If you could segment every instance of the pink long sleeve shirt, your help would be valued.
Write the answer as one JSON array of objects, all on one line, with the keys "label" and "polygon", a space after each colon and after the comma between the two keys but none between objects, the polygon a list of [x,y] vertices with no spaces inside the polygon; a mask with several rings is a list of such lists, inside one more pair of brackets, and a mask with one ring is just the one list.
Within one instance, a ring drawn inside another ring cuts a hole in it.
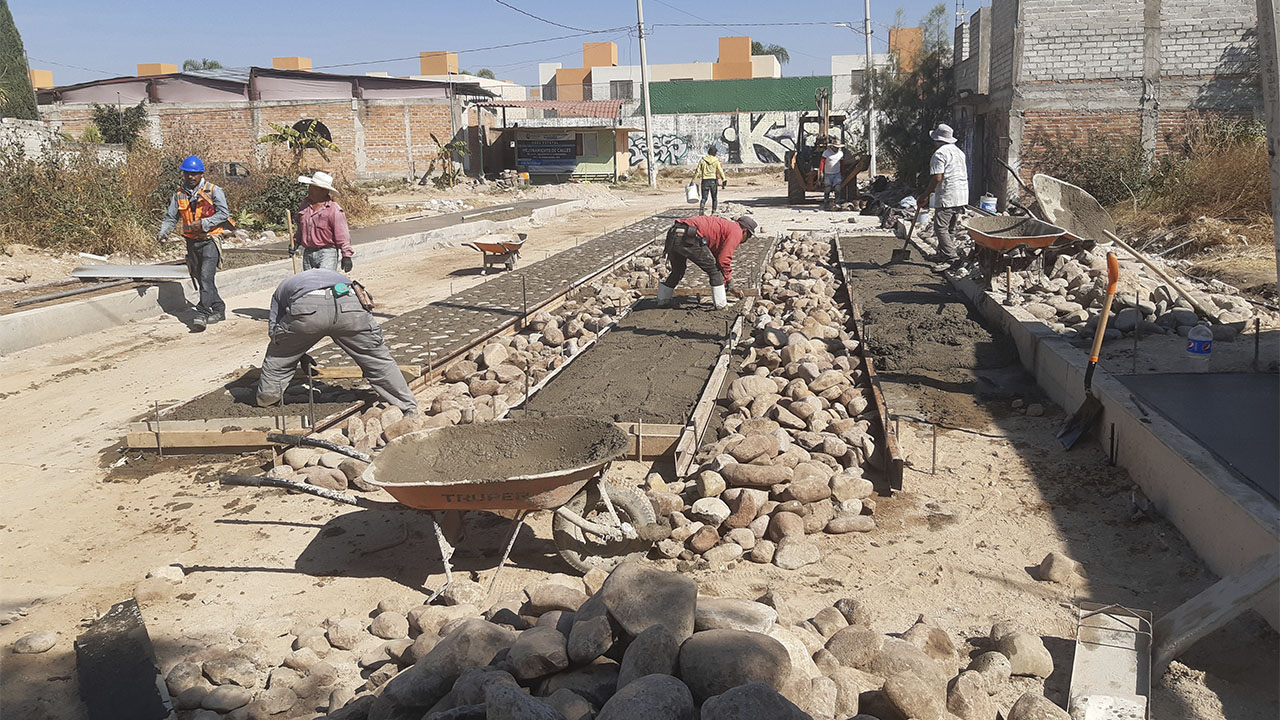
[{"label": "pink long sleeve shirt", "polygon": [[350,235],[345,213],[337,202],[330,200],[314,205],[304,202],[299,210],[298,223],[294,238],[299,246],[310,249],[331,248],[338,248],[342,257],[352,257],[354,252],[350,242]]}]

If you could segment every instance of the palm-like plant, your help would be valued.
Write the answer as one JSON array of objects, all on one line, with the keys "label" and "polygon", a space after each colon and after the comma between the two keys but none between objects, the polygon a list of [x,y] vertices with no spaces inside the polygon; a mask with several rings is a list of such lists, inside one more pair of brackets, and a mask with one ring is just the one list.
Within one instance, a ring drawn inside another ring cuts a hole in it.
[{"label": "palm-like plant", "polygon": [[326,163],[329,159],[328,152],[340,152],[340,148],[330,140],[324,137],[317,130],[318,120],[312,120],[301,129],[269,123],[273,131],[258,138],[257,142],[279,146],[286,145],[293,154],[293,169],[301,168],[306,149],[314,149]]},{"label": "palm-like plant", "polygon": [[441,175],[433,179],[433,183],[441,189],[454,187],[462,173],[454,166],[453,155],[465,155],[469,152],[466,140],[455,140],[448,143],[442,143],[433,133],[429,133],[431,138],[438,148],[437,152],[432,161],[424,178],[430,176],[435,169],[437,162],[441,163]]},{"label": "palm-like plant", "polygon": [[774,44],[765,45],[758,41],[752,41],[751,50],[751,55],[772,55],[776,57],[781,65],[789,62],[789,54],[786,48],[780,45]]}]

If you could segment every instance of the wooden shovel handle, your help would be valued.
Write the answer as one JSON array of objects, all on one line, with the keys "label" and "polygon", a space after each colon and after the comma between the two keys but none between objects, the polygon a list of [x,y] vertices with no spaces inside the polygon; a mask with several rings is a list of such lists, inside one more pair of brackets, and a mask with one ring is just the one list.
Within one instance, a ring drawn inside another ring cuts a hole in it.
[{"label": "wooden shovel handle", "polygon": [[1116,291],[1119,271],[1117,259],[1115,253],[1107,253],[1108,279],[1107,292],[1097,327],[1090,355],[1090,364],[1097,364],[1109,314]]},{"label": "wooden shovel handle", "polygon": [[1164,282],[1189,302],[1194,309],[1202,318],[1212,322],[1216,322],[1216,316],[1211,312],[1162,269],[1156,265],[1149,259],[1113,233],[1107,230],[1103,230],[1104,235],[1113,242],[1141,262]]}]

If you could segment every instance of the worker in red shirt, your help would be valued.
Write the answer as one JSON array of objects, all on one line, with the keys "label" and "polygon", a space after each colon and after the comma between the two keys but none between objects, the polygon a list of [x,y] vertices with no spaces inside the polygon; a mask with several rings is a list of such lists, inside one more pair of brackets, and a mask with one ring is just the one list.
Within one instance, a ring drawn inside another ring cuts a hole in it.
[{"label": "worker in red shirt", "polygon": [[689,260],[707,273],[710,281],[714,308],[720,309],[727,306],[726,285],[732,278],[732,260],[734,252],[740,244],[758,232],[756,220],[748,216],[741,216],[735,220],[714,216],[696,216],[677,220],[667,234],[664,253],[670,258],[671,274],[658,286],[657,299],[659,307],[666,307],[671,303],[675,288],[683,276]]}]

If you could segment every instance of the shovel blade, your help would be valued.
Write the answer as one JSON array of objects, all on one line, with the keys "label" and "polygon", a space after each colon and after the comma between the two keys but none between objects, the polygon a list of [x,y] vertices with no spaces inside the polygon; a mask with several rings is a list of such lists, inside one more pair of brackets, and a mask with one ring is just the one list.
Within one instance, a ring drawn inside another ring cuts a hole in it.
[{"label": "shovel blade", "polygon": [[1065,423],[1056,436],[1065,449],[1071,449],[1078,440],[1095,424],[1103,409],[1101,402],[1092,393],[1088,393],[1085,400],[1076,412]]},{"label": "shovel blade", "polygon": [[892,251],[890,262],[892,263],[909,261],[911,257],[911,250],[906,248],[902,249],[896,249]]}]

